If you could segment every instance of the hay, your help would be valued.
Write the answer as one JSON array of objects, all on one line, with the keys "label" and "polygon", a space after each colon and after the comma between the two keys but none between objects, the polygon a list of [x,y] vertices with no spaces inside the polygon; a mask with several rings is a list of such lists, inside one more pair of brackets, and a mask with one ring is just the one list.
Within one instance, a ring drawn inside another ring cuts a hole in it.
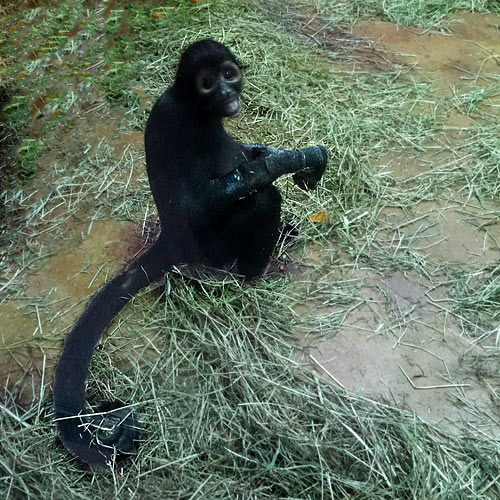
[{"label": "hay", "polygon": [[[311,267],[295,288],[288,278],[264,279],[249,287],[233,279],[188,278],[180,272],[168,275],[164,292],[144,291],[118,318],[95,356],[87,394],[91,403],[107,398],[132,401],[145,431],[138,453],[114,474],[99,475],[82,468],[57,444],[49,395],[43,390],[26,413],[15,405],[15,393],[4,387],[0,409],[0,494],[1,498],[288,499],[492,499],[500,497],[500,442],[473,430],[457,438],[407,413],[334,388],[302,365],[296,345],[304,342],[303,334],[336,329],[359,301],[355,282],[340,279],[335,286],[321,278],[343,252],[346,266],[376,270],[413,269],[441,284],[447,284],[453,266],[436,266],[411,249],[402,227],[384,227],[380,214],[386,206],[410,207],[419,201],[436,199],[448,186],[491,199],[498,195],[498,126],[493,121],[471,130],[461,147],[449,146],[449,160],[415,178],[400,180],[368,167],[386,151],[412,150],[416,156],[436,145],[433,139],[451,105],[475,113],[476,93],[451,104],[441,102],[429,113],[423,111],[430,96],[430,85],[403,77],[401,66],[376,73],[347,71],[332,52],[297,34],[293,8],[283,17],[275,3],[274,15],[257,2],[198,2],[182,2],[177,6],[115,8],[105,22],[102,7],[89,11],[85,39],[95,41],[83,54],[70,40],[60,51],[96,60],[90,81],[110,95],[110,104],[128,107],[124,129],[142,128],[146,114],[131,86],[131,74],[149,97],[149,106],[171,80],[178,52],[194,39],[211,36],[229,44],[246,64],[245,112],[227,125],[238,139],[287,147],[326,143],[330,154],[330,167],[317,192],[301,193],[286,179],[280,183],[285,196],[284,215],[299,227],[301,236],[296,249],[306,242],[330,247],[329,258]],[[131,181],[133,167],[142,163],[143,154],[130,150],[118,161],[104,140],[102,149],[90,156],[84,143],[80,157],[54,164],[45,181],[50,187],[37,193],[23,187],[4,193],[6,211],[19,228],[14,239],[6,232],[2,252],[2,301],[29,299],[43,312],[50,299],[26,297],[25,271],[36,269],[49,250],[39,243],[40,233],[58,239],[75,217],[85,217],[90,224],[99,217],[143,222],[152,211],[145,177]],[[498,270],[484,269],[481,282],[471,281],[471,269],[456,286],[449,312],[485,328],[481,321],[495,319],[498,296]],[[130,59],[119,58],[121,48],[102,54],[101,31],[104,20],[106,36],[112,37],[126,12],[129,29],[126,39]],[[328,312],[300,317],[294,312],[306,293],[309,299],[328,308]],[[400,232],[399,252],[388,249],[379,236],[380,228]],[[330,224],[311,224],[309,216],[324,210]],[[347,26],[354,18],[344,2],[337,12]],[[44,38],[51,31],[45,24],[32,34]],[[61,332],[50,332],[42,316],[43,335],[61,337]],[[104,101],[89,112],[101,113],[110,105]],[[61,305],[59,314],[72,313]]]}]

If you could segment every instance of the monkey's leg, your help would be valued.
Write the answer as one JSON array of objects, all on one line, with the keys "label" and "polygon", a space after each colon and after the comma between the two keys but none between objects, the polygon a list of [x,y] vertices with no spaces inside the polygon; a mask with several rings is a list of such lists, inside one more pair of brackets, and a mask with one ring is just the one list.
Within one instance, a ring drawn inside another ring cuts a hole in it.
[{"label": "monkey's leg", "polygon": [[231,205],[230,210],[217,222],[216,231],[216,241],[219,248],[223,248],[226,254],[231,255],[231,263],[236,260],[238,272],[247,278],[251,278],[260,275],[264,272],[277,241],[279,234],[281,203],[281,196],[278,189],[272,185],[268,185],[250,196],[242,199]]},{"label": "monkey's leg", "polygon": [[253,198],[253,205],[248,211],[246,215],[251,222],[246,228],[245,234],[239,241],[239,245],[237,257],[237,263],[238,271],[247,278],[252,278],[263,274],[278,240],[281,211],[281,196],[278,190],[275,186],[271,185],[266,188],[256,193]]}]

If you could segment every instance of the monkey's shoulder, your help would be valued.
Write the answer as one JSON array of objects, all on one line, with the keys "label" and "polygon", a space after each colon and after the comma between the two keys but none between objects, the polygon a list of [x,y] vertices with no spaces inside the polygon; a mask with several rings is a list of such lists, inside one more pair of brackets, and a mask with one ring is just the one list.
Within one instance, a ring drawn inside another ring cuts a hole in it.
[{"label": "monkey's shoulder", "polygon": [[185,104],[174,95],[172,88],[169,88],[157,99],[151,111],[146,124],[146,133],[168,126],[176,126],[183,122],[185,123],[187,115],[189,115],[189,109]]}]

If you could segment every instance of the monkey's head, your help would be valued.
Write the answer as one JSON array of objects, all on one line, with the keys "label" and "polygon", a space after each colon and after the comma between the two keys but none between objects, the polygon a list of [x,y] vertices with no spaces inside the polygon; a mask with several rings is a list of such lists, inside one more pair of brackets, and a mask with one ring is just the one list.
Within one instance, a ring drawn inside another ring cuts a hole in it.
[{"label": "monkey's head", "polygon": [[184,97],[188,99],[205,112],[218,117],[231,117],[237,115],[240,110],[240,96],[243,86],[243,77],[241,65],[229,49],[222,44],[209,39],[205,39],[196,42],[189,46],[182,54],[178,66],[174,84],[175,89]]}]

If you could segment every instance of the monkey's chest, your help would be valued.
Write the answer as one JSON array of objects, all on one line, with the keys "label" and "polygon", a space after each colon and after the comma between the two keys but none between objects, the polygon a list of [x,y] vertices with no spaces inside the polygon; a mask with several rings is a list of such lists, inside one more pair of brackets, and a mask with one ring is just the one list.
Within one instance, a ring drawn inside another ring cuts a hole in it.
[{"label": "monkey's chest", "polygon": [[214,153],[210,159],[210,164],[211,180],[222,176],[234,170],[247,161],[244,155],[241,147],[237,144],[228,148],[220,148],[216,151]]}]

